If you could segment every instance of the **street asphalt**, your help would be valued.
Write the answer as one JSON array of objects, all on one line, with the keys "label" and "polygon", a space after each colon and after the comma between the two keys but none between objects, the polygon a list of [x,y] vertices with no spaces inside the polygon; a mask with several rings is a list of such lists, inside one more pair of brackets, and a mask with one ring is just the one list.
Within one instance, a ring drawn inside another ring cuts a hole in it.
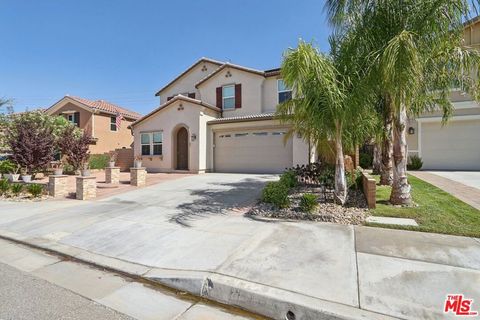
[{"label": "street asphalt", "polygon": [[114,320],[132,320],[133,318],[127,316],[58,286],[2,263],[0,263],[0,319],[5,320],[52,320],[56,319],[73,320],[89,320],[93,319]]}]

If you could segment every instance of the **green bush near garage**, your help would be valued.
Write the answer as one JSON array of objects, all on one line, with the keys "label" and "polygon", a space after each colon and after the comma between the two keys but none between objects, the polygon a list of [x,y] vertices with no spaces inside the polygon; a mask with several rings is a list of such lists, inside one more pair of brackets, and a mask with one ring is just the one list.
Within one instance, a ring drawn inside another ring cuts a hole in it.
[{"label": "green bush near garage", "polygon": [[272,204],[279,208],[285,208],[289,206],[290,202],[288,198],[289,188],[283,183],[279,181],[274,182],[268,182],[262,192],[262,196],[261,201]]},{"label": "green bush near garage", "polygon": [[110,156],[107,154],[91,154],[89,160],[89,168],[92,169],[103,169],[108,166],[108,164],[110,160]]}]

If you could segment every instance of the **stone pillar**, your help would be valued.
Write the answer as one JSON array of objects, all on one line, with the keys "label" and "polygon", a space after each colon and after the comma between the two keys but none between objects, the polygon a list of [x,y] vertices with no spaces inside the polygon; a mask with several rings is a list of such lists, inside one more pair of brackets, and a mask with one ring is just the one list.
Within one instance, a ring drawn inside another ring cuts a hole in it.
[{"label": "stone pillar", "polygon": [[96,177],[92,176],[82,177],[84,176],[77,176],[76,179],[76,199],[81,200],[85,200],[92,199],[96,197]]},{"label": "stone pillar", "polygon": [[119,184],[120,176],[120,167],[108,167],[106,168],[105,169],[105,182],[108,184]]},{"label": "stone pillar", "polygon": [[66,175],[50,175],[49,177],[48,192],[50,196],[57,198],[62,197],[66,197],[68,194],[67,182],[68,176]]},{"label": "stone pillar", "polygon": [[130,168],[130,175],[131,179],[130,180],[130,184],[133,186],[141,187],[146,185],[146,168],[142,167],[144,168]]}]

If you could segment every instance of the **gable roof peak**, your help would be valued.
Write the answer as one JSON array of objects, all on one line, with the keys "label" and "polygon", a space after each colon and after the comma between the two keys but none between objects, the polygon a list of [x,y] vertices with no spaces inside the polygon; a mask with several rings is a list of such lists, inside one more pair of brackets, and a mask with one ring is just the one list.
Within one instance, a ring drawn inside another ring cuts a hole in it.
[{"label": "gable roof peak", "polygon": [[159,96],[161,92],[168,88],[169,87],[179,79],[185,75],[201,63],[208,62],[220,66],[224,64],[225,64],[225,62],[206,57],[201,57],[201,58],[197,60],[197,61],[176,77],[171,81],[164,86],[157,92],[156,92],[155,96]]}]

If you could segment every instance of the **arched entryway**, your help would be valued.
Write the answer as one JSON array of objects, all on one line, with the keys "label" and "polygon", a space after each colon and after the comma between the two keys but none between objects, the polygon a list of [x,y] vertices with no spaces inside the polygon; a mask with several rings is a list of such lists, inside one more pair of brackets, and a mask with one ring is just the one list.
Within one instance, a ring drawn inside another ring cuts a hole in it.
[{"label": "arched entryway", "polygon": [[176,170],[188,170],[188,164],[189,160],[188,158],[189,154],[188,149],[188,132],[186,128],[182,127],[177,131],[176,136]]}]

